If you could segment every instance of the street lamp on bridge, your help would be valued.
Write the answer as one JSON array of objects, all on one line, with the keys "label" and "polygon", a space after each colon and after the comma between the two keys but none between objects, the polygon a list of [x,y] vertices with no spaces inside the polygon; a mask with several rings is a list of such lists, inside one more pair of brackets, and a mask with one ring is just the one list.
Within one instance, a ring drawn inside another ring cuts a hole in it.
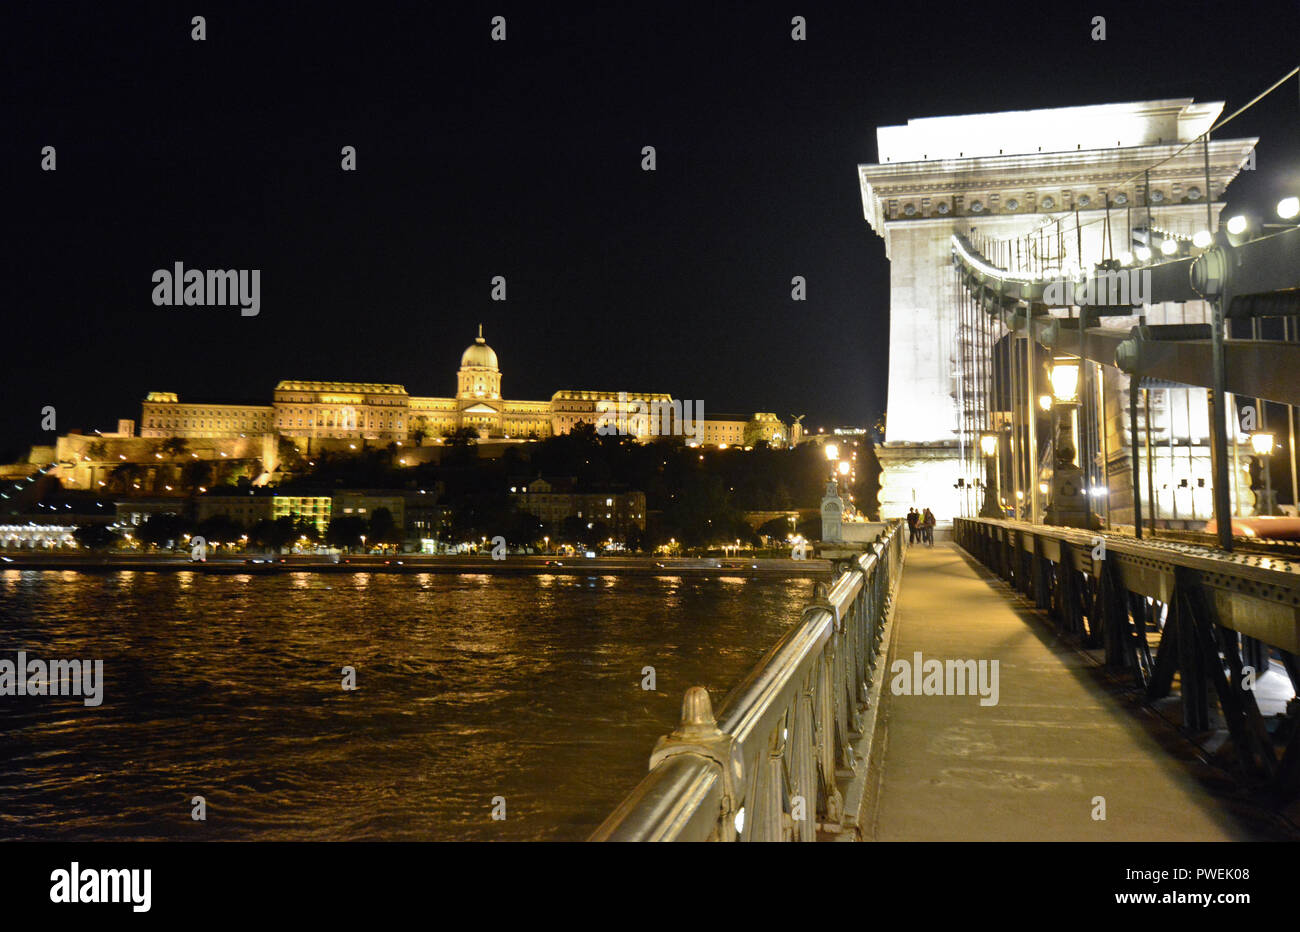
[{"label": "street lamp on bridge", "polygon": [[1250,437],[1251,448],[1258,460],[1262,485],[1261,493],[1258,497],[1257,513],[1263,515],[1273,515],[1273,508],[1271,482],[1271,468],[1270,459],[1275,443],[1275,435],[1270,431],[1254,431]]},{"label": "street lamp on bridge", "polygon": [[986,464],[986,476],[984,484],[985,496],[978,516],[988,518],[1005,518],[997,498],[998,491],[995,470],[995,462],[998,449],[998,438],[996,434],[986,433],[980,437],[980,448],[985,458]]},{"label": "street lamp on bridge", "polygon": [[1068,357],[1055,360],[1049,376],[1054,396],[1053,414],[1054,424],[1053,474],[1051,485],[1051,495],[1044,521],[1050,525],[1096,529],[1100,527],[1100,520],[1091,510],[1089,500],[1085,494],[1083,471],[1075,461],[1074,416],[1079,404],[1079,386],[1080,366],[1078,358]]}]

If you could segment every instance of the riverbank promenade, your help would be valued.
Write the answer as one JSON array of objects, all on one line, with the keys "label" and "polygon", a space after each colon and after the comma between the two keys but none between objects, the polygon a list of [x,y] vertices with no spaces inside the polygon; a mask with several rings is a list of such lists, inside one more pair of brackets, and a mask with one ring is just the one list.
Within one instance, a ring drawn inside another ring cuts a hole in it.
[{"label": "riverbank promenade", "polygon": [[[876,777],[864,810],[863,838],[882,841],[983,840],[1139,841],[1205,841],[1283,838],[1269,820],[1235,805],[1227,777],[1198,759],[1196,748],[1171,725],[1135,698],[1122,678],[1104,673],[1098,661],[1061,640],[1044,615],[951,542],[909,547],[898,597],[873,762]],[[919,653],[922,669],[926,660],[976,660],[990,675],[997,661],[996,704],[982,704],[980,695],[915,695],[913,670]]]},{"label": "riverbank promenade", "polygon": [[106,572],[129,570],[171,572],[193,572],[217,575],[260,575],[303,572],[328,573],[405,573],[589,576],[642,576],[725,577],[787,579],[810,578],[830,580],[833,568],[830,560],[740,556],[728,559],[627,556],[556,556],[508,554],[498,560],[486,555],[363,554],[341,555],[337,558],[315,554],[259,555],[252,554],[212,555],[197,563],[188,554],[171,552],[143,553],[45,552],[16,550],[0,554],[0,571],[24,570]]}]

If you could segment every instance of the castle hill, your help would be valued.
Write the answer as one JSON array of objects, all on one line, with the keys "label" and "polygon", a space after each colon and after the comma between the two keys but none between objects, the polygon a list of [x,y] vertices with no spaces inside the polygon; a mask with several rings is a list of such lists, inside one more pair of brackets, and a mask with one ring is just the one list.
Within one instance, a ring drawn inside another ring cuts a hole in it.
[{"label": "castle hill", "polygon": [[846,521],[870,522],[853,503],[874,501],[874,460],[863,429],[804,432],[801,417],[784,420],[773,413],[705,414],[704,404],[659,392],[560,390],[548,401],[507,400],[497,356],[481,329],[461,358],[454,397],[420,397],[395,384],[281,380],[268,404],[187,401],[165,390],[148,392],[137,419],[120,419],[116,431],[77,429],[60,434],[52,445],[32,447],[26,461],[0,468],[0,553],[8,564],[55,565],[113,564],[271,572],[292,567],[344,571],[379,565],[392,572],[473,564],[497,571],[662,571],[669,559],[681,572],[826,573],[825,560],[790,561],[794,546],[819,539],[827,469],[841,463]]}]

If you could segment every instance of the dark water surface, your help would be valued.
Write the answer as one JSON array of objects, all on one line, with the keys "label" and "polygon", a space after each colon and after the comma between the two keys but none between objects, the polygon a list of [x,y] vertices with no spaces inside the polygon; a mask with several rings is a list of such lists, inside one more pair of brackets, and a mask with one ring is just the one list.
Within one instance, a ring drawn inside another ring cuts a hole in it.
[{"label": "dark water surface", "polygon": [[[683,691],[692,684],[707,685],[716,703],[792,622],[811,595],[813,581],[604,577],[289,574],[261,577],[123,571],[101,574],[0,570],[0,658],[95,658],[104,660],[104,704],[88,709],[78,697],[0,697],[0,839],[577,840],[584,838],[643,775],[654,740],[675,725]],[[192,821],[190,799],[207,798],[207,822]],[[641,690],[642,667],[655,667],[658,691]],[[494,796],[506,797],[507,820],[489,818]],[[341,689],[344,665],[356,667],[357,691]]]}]

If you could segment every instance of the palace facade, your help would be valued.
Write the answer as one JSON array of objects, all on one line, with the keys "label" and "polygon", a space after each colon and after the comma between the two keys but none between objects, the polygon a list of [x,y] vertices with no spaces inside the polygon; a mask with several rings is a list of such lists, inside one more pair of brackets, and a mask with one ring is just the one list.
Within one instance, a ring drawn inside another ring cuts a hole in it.
[{"label": "palace facade", "polygon": [[[297,439],[396,441],[435,439],[460,430],[471,429],[482,439],[524,440],[565,434],[582,422],[599,428],[618,426],[641,441],[651,438],[654,428],[643,415],[654,405],[672,405],[670,394],[559,390],[548,400],[505,400],[502,391],[502,374],[495,351],[486,342],[480,325],[478,337],[462,354],[454,397],[416,397],[399,384],[284,380],[276,385],[269,405],[182,402],[174,392],[150,392],[142,404],[139,436],[147,438],[221,439],[273,435]],[[789,442],[788,428],[772,413],[707,417],[705,436],[693,439],[709,445],[744,443],[762,439],[779,446]]]}]

